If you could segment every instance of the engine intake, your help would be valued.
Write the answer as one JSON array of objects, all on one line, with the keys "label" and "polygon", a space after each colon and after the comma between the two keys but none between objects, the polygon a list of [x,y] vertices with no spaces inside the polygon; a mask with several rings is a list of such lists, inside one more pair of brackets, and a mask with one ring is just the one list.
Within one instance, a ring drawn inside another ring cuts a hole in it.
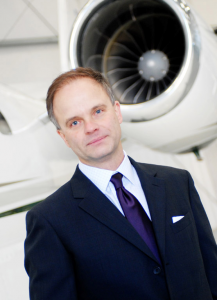
[{"label": "engine intake", "polygon": [[92,0],[88,2],[78,16],[72,32],[70,44],[70,55],[72,67],[83,66],[92,68],[104,73],[112,86],[116,99],[121,103],[124,121],[143,121],[153,119],[166,113],[179,103],[195,79],[195,75],[198,63],[194,64],[195,56],[192,50],[192,34],[188,22],[188,16],[178,4],[171,0],[164,1],[156,0],[135,0],[101,1]]}]

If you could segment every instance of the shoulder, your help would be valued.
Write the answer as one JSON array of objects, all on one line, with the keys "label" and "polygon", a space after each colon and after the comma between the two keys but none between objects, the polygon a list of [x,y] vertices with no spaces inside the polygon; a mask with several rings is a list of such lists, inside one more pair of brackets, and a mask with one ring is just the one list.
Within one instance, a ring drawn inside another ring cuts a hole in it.
[{"label": "shoulder", "polygon": [[165,166],[151,164],[141,163],[136,163],[134,166],[140,179],[140,181],[147,185],[145,187],[152,185],[152,184],[157,185],[164,187],[168,199],[176,199],[178,204],[186,202],[183,200],[185,199],[189,202],[191,191],[195,194],[196,189],[195,189],[193,180],[189,172],[186,170]]},{"label": "shoulder", "polygon": [[73,199],[73,195],[71,185],[71,181],[69,181],[66,183],[57,190],[52,194],[38,204],[33,207],[28,213],[31,215],[40,215],[46,217],[61,211],[63,207],[68,207],[72,201]]},{"label": "shoulder", "polygon": [[27,219],[32,217],[45,219],[51,223],[60,223],[67,218],[73,219],[77,219],[77,217],[81,214],[81,210],[79,208],[80,203],[84,197],[89,191],[89,186],[93,185],[89,179],[84,175],[82,173],[77,167],[75,172],[71,179],[56,191],[41,202],[35,206],[29,211],[27,215]]},{"label": "shoulder", "polygon": [[183,169],[176,168],[168,166],[152,164],[137,162],[130,158],[130,160],[134,167],[137,169],[139,168],[142,171],[154,176],[161,177],[181,176],[187,177],[189,176],[189,172],[187,170]]},{"label": "shoulder", "polygon": [[164,182],[168,184],[169,185],[179,186],[180,184],[185,186],[186,188],[189,184],[189,181],[193,183],[191,176],[187,170],[181,169],[176,168],[167,166],[151,164],[143,163],[136,162],[130,158],[132,164],[136,170],[136,171],[139,176],[144,175],[149,176],[149,178],[153,178],[153,177],[164,180]]},{"label": "shoulder", "polygon": [[144,163],[140,163],[138,164],[142,166],[141,167],[148,171],[155,172],[158,174],[165,175],[163,176],[178,175],[182,175],[186,176],[188,173],[188,171],[184,169],[181,169],[168,166],[160,165],[150,164]]}]

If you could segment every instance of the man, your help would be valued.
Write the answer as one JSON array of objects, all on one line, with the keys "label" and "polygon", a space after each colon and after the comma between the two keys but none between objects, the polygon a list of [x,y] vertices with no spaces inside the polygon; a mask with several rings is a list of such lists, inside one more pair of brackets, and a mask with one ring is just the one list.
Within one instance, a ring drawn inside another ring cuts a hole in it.
[{"label": "man", "polygon": [[30,300],[90,300],[206,300],[217,299],[217,249],[209,223],[190,175],[187,171],[167,167],[138,163],[127,157],[122,148],[120,124],[122,120],[119,102],[115,101],[110,87],[101,74],[90,69],[79,68],[59,76],[52,84],[48,91],[47,106],[49,117],[56,127],[58,133],[64,141],[78,156],[79,164],[71,180],[49,197],[31,210],[27,215],[27,237],[25,243],[25,266],[30,278]]}]

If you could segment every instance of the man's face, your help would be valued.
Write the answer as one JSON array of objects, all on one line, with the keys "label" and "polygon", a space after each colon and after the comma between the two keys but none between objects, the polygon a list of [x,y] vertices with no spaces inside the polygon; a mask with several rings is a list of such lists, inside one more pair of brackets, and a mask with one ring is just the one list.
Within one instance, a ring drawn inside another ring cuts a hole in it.
[{"label": "man's face", "polygon": [[88,165],[100,167],[100,163],[115,159],[123,153],[121,143],[120,141],[121,135],[120,123],[122,122],[122,118],[120,110],[120,104],[116,101],[114,105],[112,105],[110,98],[102,87],[96,82],[89,78],[79,78],[66,85],[57,92],[54,98],[54,113],[61,128],[58,132],[65,142],[67,146],[71,148],[82,162]]}]

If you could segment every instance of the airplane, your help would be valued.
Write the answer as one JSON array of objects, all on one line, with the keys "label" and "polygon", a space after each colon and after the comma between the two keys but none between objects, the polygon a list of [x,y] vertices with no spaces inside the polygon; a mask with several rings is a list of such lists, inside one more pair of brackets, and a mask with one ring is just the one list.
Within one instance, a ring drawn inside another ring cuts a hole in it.
[{"label": "airplane", "polygon": [[64,143],[60,143],[54,127],[49,120],[46,111],[45,102],[30,98],[13,89],[1,84],[0,87],[0,140],[1,150],[0,163],[2,172],[0,172],[0,213],[4,212],[42,200],[57,189],[61,185],[69,179],[77,163],[77,159],[73,152],[66,148]]},{"label": "airplane", "polygon": [[46,111],[45,102],[41,100],[31,98],[1,83],[0,88],[0,142],[1,148],[0,165],[1,169],[0,176],[0,225],[2,229],[0,233],[0,260],[1,268],[0,275],[1,281],[0,298],[5,300],[12,299],[23,300],[28,299],[28,277],[24,270],[23,253],[23,243],[26,234],[25,225],[25,219],[26,213],[31,207],[44,199],[71,178],[77,164],[77,157],[60,140],[53,125],[49,120]]},{"label": "airplane", "polygon": [[70,42],[70,60],[73,69],[78,66],[91,67],[104,73],[113,88],[116,98],[120,102],[124,121],[121,128],[125,134],[141,142],[150,148],[165,152],[178,153],[192,151],[199,156],[198,151],[217,137],[217,37],[213,29],[203,21],[199,15],[184,1],[180,0],[148,1],[132,0],[118,1],[90,0],[79,13],[73,27]]},{"label": "airplane", "polygon": [[[217,42],[215,32],[184,0],[126,0],[122,1],[100,0],[90,0],[79,13],[72,29],[69,52],[71,67],[88,66],[103,72],[113,87],[116,99],[120,101],[124,121],[122,125],[123,135],[122,139],[123,145],[128,154],[140,161],[186,168],[191,172],[208,215],[213,229],[217,228],[216,216],[217,212],[216,198],[217,194],[216,184],[217,144]],[[7,229],[0,232],[0,259],[2,284],[0,294],[1,299],[8,300],[12,299],[23,300],[28,299],[28,279],[23,268],[23,241],[25,237],[25,212],[38,202],[43,200],[71,177],[77,164],[77,158],[59,139],[54,127],[48,119],[44,102],[24,95],[4,85],[0,85],[0,139],[1,151],[0,164],[2,172],[0,172],[0,226]]]}]

